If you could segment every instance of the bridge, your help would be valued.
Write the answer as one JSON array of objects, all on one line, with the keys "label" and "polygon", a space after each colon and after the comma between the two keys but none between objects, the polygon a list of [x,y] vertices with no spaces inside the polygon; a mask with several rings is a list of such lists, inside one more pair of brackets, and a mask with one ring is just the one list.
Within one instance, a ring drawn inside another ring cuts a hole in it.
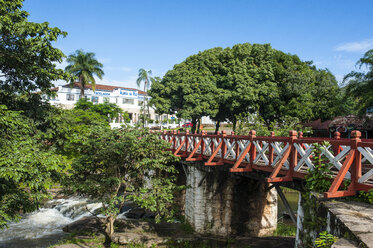
[{"label": "bridge", "polygon": [[[291,181],[296,178],[304,179],[309,170],[314,169],[313,152],[314,143],[322,144],[324,149],[322,153],[327,159],[326,163],[332,164],[334,179],[330,188],[324,195],[327,198],[343,197],[355,195],[359,191],[367,191],[373,188],[373,140],[361,139],[361,131],[353,131],[350,139],[341,139],[339,131],[335,133],[334,138],[305,138],[301,131],[298,136],[297,131],[289,131],[289,137],[276,137],[273,131],[270,137],[256,136],[255,130],[250,131],[249,136],[240,136],[233,133],[229,135],[224,131],[217,134],[208,134],[204,131],[199,134],[190,134],[187,129],[187,133],[174,132],[162,132],[162,138],[170,143],[170,148],[175,155],[183,158],[187,161],[205,161],[204,166],[217,166],[225,164],[233,164],[229,172],[250,172],[254,170],[267,172],[271,174],[265,181],[272,183]],[[346,191],[339,189],[345,179],[352,181]],[[323,144],[328,141],[328,145]]]},{"label": "bridge", "polygon": [[[331,170],[333,178],[329,190],[322,195],[322,199],[346,197],[356,195],[358,191],[367,191],[373,188],[373,139],[361,139],[360,131],[353,131],[350,139],[343,139],[337,131],[332,138],[305,138],[301,132],[290,131],[288,137],[275,136],[273,131],[270,136],[257,136],[253,129],[247,136],[228,134],[224,131],[216,134],[209,134],[204,131],[192,134],[187,131],[183,133],[174,131],[161,133],[161,138],[170,143],[170,149],[174,155],[182,158],[182,164],[185,176],[184,183],[188,185],[184,198],[185,217],[199,233],[209,233],[226,236],[243,233],[253,236],[263,236],[270,235],[276,227],[277,221],[277,194],[281,197],[282,201],[287,205],[279,185],[294,188],[302,192],[306,175],[315,168],[316,161],[314,152],[315,142],[322,146],[322,154],[327,160],[323,161],[332,165]],[[337,214],[345,211],[353,213],[349,208],[353,203],[341,203],[334,206],[331,202],[319,204],[321,197],[313,197],[315,209],[307,209],[306,199],[299,200],[297,217],[288,210],[293,221],[297,223],[297,238],[296,247],[306,246],[310,236],[315,239],[318,233],[322,230],[322,226],[337,236],[349,236],[358,243],[363,243],[368,247],[373,247],[373,238],[365,238],[373,237],[373,233],[357,233],[353,231],[359,223],[363,223],[373,232],[373,216],[367,213],[372,213],[370,204],[364,208],[352,206],[357,216],[364,211],[367,215],[349,224],[347,219]],[[305,219],[312,218],[312,214],[326,221],[313,226],[312,230],[305,223]],[[342,212],[339,206],[345,206]],[[348,182],[348,187],[343,186]]]}]

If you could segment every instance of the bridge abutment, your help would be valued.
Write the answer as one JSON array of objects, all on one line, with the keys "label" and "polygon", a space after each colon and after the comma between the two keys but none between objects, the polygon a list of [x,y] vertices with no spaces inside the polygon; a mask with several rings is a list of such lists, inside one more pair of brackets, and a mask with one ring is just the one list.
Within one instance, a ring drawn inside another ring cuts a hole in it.
[{"label": "bridge abutment", "polygon": [[[370,204],[350,201],[344,201],[340,199],[331,201],[325,201],[325,199],[315,193],[300,193],[298,208],[297,231],[295,248],[311,247],[313,245],[314,241],[322,231],[326,231],[339,239],[333,247],[352,247],[373,247],[373,210]],[[337,243],[345,243],[342,245]]]},{"label": "bridge abutment", "polygon": [[203,234],[209,234],[221,236],[240,235],[245,235],[257,237],[271,235],[276,228],[277,224],[277,194],[274,188],[269,189],[267,182],[242,177],[238,177],[231,173],[227,170],[207,167],[202,164],[194,163],[193,164],[185,162],[184,167],[186,174],[185,213],[186,220],[190,223],[196,232]]}]

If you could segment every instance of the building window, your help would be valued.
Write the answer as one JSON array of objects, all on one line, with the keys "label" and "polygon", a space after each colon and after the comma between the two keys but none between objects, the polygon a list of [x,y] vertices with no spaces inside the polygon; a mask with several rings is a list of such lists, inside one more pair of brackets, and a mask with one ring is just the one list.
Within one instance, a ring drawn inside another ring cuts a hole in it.
[{"label": "building window", "polygon": [[66,94],[66,100],[69,101],[74,101],[74,94]]},{"label": "building window", "polygon": [[98,103],[99,98],[97,97],[99,96],[92,96],[92,98],[91,98],[93,103]]},{"label": "building window", "polygon": [[134,99],[129,99],[123,98],[123,99],[122,103],[125,104],[129,104],[133,105],[134,103]]},{"label": "building window", "polygon": [[104,103],[108,103],[109,101],[109,97],[104,97],[103,100]]}]

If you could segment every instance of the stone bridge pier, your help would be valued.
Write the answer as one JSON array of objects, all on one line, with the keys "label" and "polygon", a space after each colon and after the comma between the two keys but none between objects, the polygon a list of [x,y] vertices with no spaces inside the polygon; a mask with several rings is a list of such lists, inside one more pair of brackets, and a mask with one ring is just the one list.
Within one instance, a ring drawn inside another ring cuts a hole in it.
[{"label": "stone bridge pier", "polygon": [[270,188],[267,182],[252,179],[229,172],[229,169],[222,167],[209,167],[197,162],[182,162],[180,171],[185,177],[183,180],[187,187],[181,201],[184,202],[184,211],[186,220],[191,224],[195,231],[201,234],[207,234],[227,237],[233,235],[244,235],[256,237],[271,235],[276,228],[277,222],[277,194],[275,188]]}]

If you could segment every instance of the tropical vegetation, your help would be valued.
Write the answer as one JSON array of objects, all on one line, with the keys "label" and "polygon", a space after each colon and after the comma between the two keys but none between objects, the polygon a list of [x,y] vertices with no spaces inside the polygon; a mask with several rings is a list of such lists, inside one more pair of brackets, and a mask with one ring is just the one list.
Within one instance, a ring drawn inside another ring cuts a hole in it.
[{"label": "tropical vegetation", "polygon": [[353,99],[356,99],[356,104],[357,110],[359,114],[363,115],[367,113],[368,109],[373,113],[373,48],[365,53],[363,57],[358,60],[357,64],[361,70],[362,67],[364,67],[368,70],[361,72],[352,71],[344,77],[344,81],[347,85],[345,92],[345,97],[353,97]]},{"label": "tropical vegetation", "polygon": [[106,217],[105,223],[106,243],[110,244],[114,229],[114,222],[125,202],[131,200],[140,206],[153,212],[157,221],[172,215],[170,208],[176,188],[174,176],[176,172],[172,163],[176,158],[169,152],[164,152],[169,145],[158,138],[156,134],[149,133],[148,129],[138,128],[111,129],[105,126],[98,126],[82,130],[82,138],[73,144],[75,149],[79,150],[79,156],[73,162],[67,176],[62,181],[67,193],[77,193],[103,203],[102,212]]},{"label": "tropical vegetation", "polygon": [[181,63],[176,65],[166,73],[162,80],[156,81],[152,84],[150,92],[152,103],[159,113],[176,114],[179,118],[191,119],[194,127],[202,116],[208,116],[217,121],[217,125],[223,121],[228,121],[233,123],[235,129],[237,121],[241,114],[254,113],[260,116],[268,127],[275,121],[280,122],[286,116],[297,118],[302,122],[318,119],[328,119],[336,115],[339,89],[336,79],[328,70],[318,69],[308,61],[301,61],[298,56],[284,53],[274,49],[268,44],[253,44],[245,43],[223,49],[219,47],[206,50],[187,58]]},{"label": "tropical vegetation", "polygon": [[76,50],[74,54],[70,54],[67,59],[68,64],[64,70],[72,76],[70,82],[71,85],[74,86],[75,81],[78,80],[81,91],[80,95],[84,97],[84,90],[86,86],[91,85],[93,92],[95,89],[96,82],[94,76],[96,76],[101,79],[104,74],[103,67],[103,65],[95,59],[95,54],[91,52],[87,52],[87,53],[80,49],[81,50]]},{"label": "tropical vegetation", "polygon": [[[144,92],[148,93],[147,92],[148,90],[152,81],[155,80],[150,76],[152,75],[152,71],[150,70],[146,71],[145,69],[141,68],[140,68],[138,72],[138,77],[136,82],[138,87],[141,87],[142,82],[144,85]],[[148,117],[149,119],[150,113],[148,101],[148,95],[144,96],[144,103],[142,107],[142,115],[143,125],[145,126],[146,117]]]}]

